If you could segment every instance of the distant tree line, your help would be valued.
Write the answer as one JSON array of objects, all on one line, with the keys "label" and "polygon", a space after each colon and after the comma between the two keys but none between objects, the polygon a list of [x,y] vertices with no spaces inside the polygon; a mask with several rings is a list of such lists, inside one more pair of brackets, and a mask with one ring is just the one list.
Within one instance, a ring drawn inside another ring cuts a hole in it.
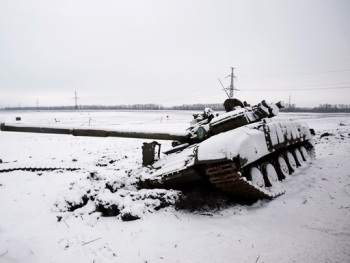
[{"label": "distant tree line", "polygon": [[39,106],[41,107],[5,107],[1,109],[6,110],[73,110],[76,108],[73,106],[52,106],[48,107],[44,106]]},{"label": "distant tree line", "polygon": [[96,110],[94,109],[113,110],[161,110],[165,109],[162,105],[156,104],[133,104],[131,105],[112,105],[108,106],[94,105],[88,105],[80,106],[79,109],[91,109]]},{"label": "distant tree line", "polygon": [[[77,108],[80,110],[189,110],[202,111],[206,108],[210,108],[216,111],[224,111],[223,104],[219,103],[214,103],[212,104],[186,104],[178,106],[165,107],[161,105],[157,104],[144,104],[122,105],[105,106],[101,105],[82,105]],[[294,105],[289,105],[285,108],[281,109],[282,112],[304,112],[327,113],[334,113],[339,112],[346,113],[350,113],[350,105],[342,104],[322,104],[317,107],[309,108],[311,107],[297,107]],[[53,107],[6,107],[2,109],[6,110],[75,110],[75,106],[57,106]]]},{"label": "distant tree line", "polygon": [[312,107],[314,108],[306,107],[297,107],[294,105],[281,109],[282,112],[306,112],[325,113],[335,113],[339,112],[344,113],[350,113],[350,103],[349,105],[343,104],[333,104],[335,105],[327,104],[321,104],[317,107]]},{"label": "distant tree line", "polygon": [[[111,105],[107,106],[103,105],[84,105],[78,106],[78,110],[198,110],[202,111],[205,108],[210,108],[217,111],[224,110],[223,104],[196,104],[188,105],[186,104],[179,106],[164,107],[164,106],[157,104],[133,104],[131,105]],[[42,107],[5,107],[4,110],[74,110],[77,109],[73,106],[60,106],[46,107],[40,106]]]},{"label": "distant tree line", "polygon": [[[132,105],[106,105],[108,106],[102,105],[82,105],[78,106],[79,111],[80,110],[159,110],[168,109],[161,105],[155,104],[136,104]],[[76,110],[75,106],[51,106],[49,107],[42,106],[38,107],[8,107],[2,108],[5,110]]]},{"label": "distant tree line", "polygon": [[220,111],[224,110],[224,107],[222,103],[217,103],[213,104],[186,104],[179,106],[174,106],[169,109],[178,110],[199,110],[201,111],[205,109],[206,108],[210,108],[215,111]]}]

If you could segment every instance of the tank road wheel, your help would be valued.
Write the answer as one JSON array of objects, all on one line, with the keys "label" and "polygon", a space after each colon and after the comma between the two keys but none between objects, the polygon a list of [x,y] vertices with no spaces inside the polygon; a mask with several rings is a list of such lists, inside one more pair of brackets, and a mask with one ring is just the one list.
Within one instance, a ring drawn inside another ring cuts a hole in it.
[{"label": "tank road wheel", "polygon": [[267,180],[266,184],[269,188],[270,187],[274,185],[279,181],[277,172],[274,166],[270,163],[266,163],[263,167],[263,170]]},{"label": "tank road wheel", "polygon": [[265,186],[264,178],[262,173],[260,169],[258,167],[255,166],[251,167],[249,173],[252,184],[260,188],[264,188]]},{"label": "tank road wheel", "polygon": [[310,160],[311,159],[309,154],[304,146],[302,146],[301,148],[300,146],[300,151],[303,159],[304,161],[309,162]]},{"label": "tank road wheel", "polygon": [[286,154],[286,159],[292,173],[293,172],[296,170],[297,166],[297,164],[293,155],[291,152],[287,151]]},{"label": "tank road wheel", "polygon": [[280,177],[280,179],[285,179],[290,173],[290,171],[287,163],[285,159],[282,155],[280,155],[277,157],[276,164],[277,171]]},{"label": "tank road wheel", "polygon": [[304,161],[302,156],[298,148],[295,148],[293,151],[296,163],[298,166],[302,166]]}]

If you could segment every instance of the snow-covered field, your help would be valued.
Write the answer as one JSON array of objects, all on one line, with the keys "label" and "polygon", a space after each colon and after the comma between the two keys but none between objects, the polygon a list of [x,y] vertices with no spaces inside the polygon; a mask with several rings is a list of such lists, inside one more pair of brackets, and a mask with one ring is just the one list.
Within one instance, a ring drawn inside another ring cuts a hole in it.
[{"label": "snow-covered field", "polygon": [[[98,138],[43,134],[0,132],[0,168],[6,165],[16,167],[49,167],[59,166],[84,168],[79,170],[29,171],[17,170],[0,174],[0,262],[202,262],[350,262],[350,115],[342,114],[323,115],[319,114],[279,114],[283,118],[301,118],[316,130],[316,158],[310,166],[301,168],[283,183],[287,193],[271,201],[259,201],[250,206],[232,205],[219,211],[210,211],[205,213],[177,210],[171,205],[158,210],[159,200],[152,198],[152,191],[133,189],[132,180],[128,175],[130,170],[140,167],[142,162],[141,149],[144,140],[115,138]],[[0,122],[15,123],[15,117],[21,117],[21,123],[28,124],[53,125],[83,127],[125,127],[129,129],[144,130],[179,131],[187,128],[192,118],[191,112],[173,111],[153,111],[145,112],[121,111],[27,112],[0,111]],[[66,203],[78,201],[87,192],[94,192],[103,199],[117,199],[124,209],[119,216],[103,217],[94,210],[94,204],[90,203],[72,212],[67,211]],[[126,192],[107,193],[106,183],[117,183]],[[126,222],[120,217],[129,211],[139,214],[140,219]],[[173,191],[164,191],[171,201],[178,194]],[[162,150],[169,148],[171,142],[162,141]]]}]

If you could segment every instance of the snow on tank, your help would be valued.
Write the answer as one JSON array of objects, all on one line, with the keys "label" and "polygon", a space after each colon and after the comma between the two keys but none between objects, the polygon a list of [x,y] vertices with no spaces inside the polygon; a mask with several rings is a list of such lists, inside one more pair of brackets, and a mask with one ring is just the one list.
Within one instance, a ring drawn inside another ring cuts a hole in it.
[{"label": "snow on tank", "polygon": [[148,186],[158,187],[179,188],[183,185],[202,180],[206,180],[216,187],[230,194],[252,199],[263,198],[271,198],[284,193],[281,189],[276,190],[276,186],[300,166],[309,161],[313,153],[312,130],[304,123],[291,120],[278,120],[274,118],[279,112],[279,108],[283,107],[283,103],[269,104],[263,100],[260,104],[250,107],[235,106],[230,111],[217,116],[212,110],[206,109],[202,115],[196,115],[189,130],[190,137],[194,145],[181,147],[180,144],[177,149],[149,166],[145,176]]}]

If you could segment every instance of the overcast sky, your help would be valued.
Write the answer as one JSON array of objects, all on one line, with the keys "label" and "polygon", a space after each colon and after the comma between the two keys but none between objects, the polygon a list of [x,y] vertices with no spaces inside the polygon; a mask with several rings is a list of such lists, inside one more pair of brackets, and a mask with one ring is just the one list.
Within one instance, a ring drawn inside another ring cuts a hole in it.
[{"label": "overcast sky", "polygon": [[0,0],[0,107],[21,106],[43,106],[74,105],[74,91],[78,92],[78,105],[105,105],[154,103],[166,106],[197,103],[222,103],[227,97],[218,80],[229,86],[231,67],[235,67],[236,83],[236,97],[254,104],[264,99],[271,101],[290,101],[298,106],[317,106],[324,103],[337,104],[350,104],[350,0],[253,0],[249,1],[243,0],[173,0],[130,0],[126,1],[60,0]]}]

